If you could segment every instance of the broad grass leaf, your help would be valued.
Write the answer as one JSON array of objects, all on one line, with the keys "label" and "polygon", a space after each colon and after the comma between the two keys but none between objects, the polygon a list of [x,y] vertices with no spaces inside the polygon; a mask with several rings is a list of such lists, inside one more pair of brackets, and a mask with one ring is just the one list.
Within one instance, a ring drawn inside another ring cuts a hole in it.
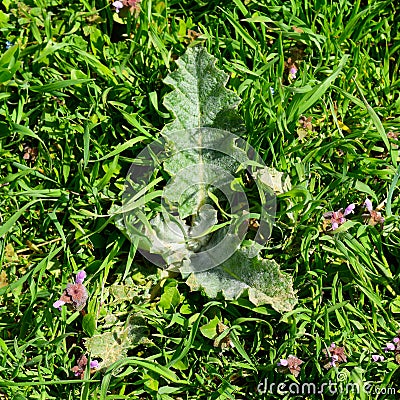
[{"label": "broad grass leaf", "polygon": [[71,86],[78,85],[92,81],[92,79],[72,79],[68,80],[62,80],[43,85],[39,86],[34,86],[30,87],[30,90],[34,92],[44,93],[48,92],[57,91],[64,88]]},{"label": "broad grass leaf", "polygon": [[82,322],[82,327],[85,333],[90,337],[92,337],[94,334],[96,330],[96,315],[93,313],[86,313],[88,314],[84,315]]},{"label": "broad grass leaf", "polygon": [[218,334],[217,329],[217,327],[220,322],[217,316],[216,315],[213,319],[206,324],[200,327],[200,331],[202,334],[204,336],[210,339],[214,339],[217,335]]},{"label": "broad grass leaf", "polygon": [[0,238],[4,237],[10,230],[14,224],[24,213],[30,207],[37,202],[41,200],[42,199],[35,199],[25,205],[9,218],[4,224],[0,225]]},{"label": "broad grass leaf", "polygon": [[332,74],[322,82],[306,93],[299,93],[294,96],[288,108],[288,120],[293,122],[298,120],[298,117],[303,114],[315,104],[325,93],[331,85],[336,79],[339,75],[349,58],[349,55],[344,55],[340,61],[339,64]]},{"label": "broad grass leaf", "polygon": [[172,307],[174,309],[179,305],[181,298],[180,294],[177,288],[178,287],[173,286],[171,287],[167,287],[164,289],[164,293],[162,294],[159,302],[159,306],[165,311],[169,311]]}]

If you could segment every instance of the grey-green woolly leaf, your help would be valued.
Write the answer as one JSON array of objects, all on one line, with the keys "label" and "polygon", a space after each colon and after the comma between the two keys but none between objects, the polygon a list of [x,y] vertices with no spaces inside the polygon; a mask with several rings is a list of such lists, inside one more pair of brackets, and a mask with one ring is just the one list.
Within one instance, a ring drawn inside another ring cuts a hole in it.
[{"label": "grey-green woolly leaf", "polygon": [[187,247],[189,226],[185,222],[178,218],[171,219],[168,215],[165,216],[169,219],[164,219],[159,213],[157,216],[150,221],[152,230],[147,232],[147,236],[150,240],[151,246],[149,250],[151,254],[158,254],[162,256],[167,265],[178,265],[189,258],[191,252]]},{"label": "grey-green woolly leaf", "polygon": [[103,360],[101,364],[102,367],[106,368],[113,363],[126,356],[128,346],[125,346],[125,343],[119,342],[117,336],[112,332],[105,332],[105,333],[94,336],[86,340],[85,345],[92,358],[100,358]]},{"label": "grey-green woolly leaf", "polygon": [[[205,126],[237,133],[243,132],[243,122],[235,109],[241,100],[236,94],[225,88],[229,75],[215,67],[216,59],[208,53],[204,47],[191,48],[177,61],[178,69],[167,76],[164,82],[171,85],[174,89],[164,97],[164,105],[176,118],[164,128],[162,133],[176,150],[174,156],[164,163],[164,168],[173,178],[178,172],[195,165],[196,169],[187,171],[186,177],[190,180],[197,175],[201,179],[205,174],[208,165],[218,160],[222,168],[227,168],[232,162],[227,155],[213,150],[221,148],[211,143],[218,137],[213,130],[206,131]],[[196,185],[190,184],[185,192],[181,194],[178,206],[180,217],[183,219],[196,213],[207,201],[207,184],[200,183]],[[185,142],[187,137],[192,141],[191,146],[187,147]],[[202,128],[195,131],[187,132],[196,128]]]},{"label": "grey-green woolly leaf", "polygon": [[166,213],[163,217],[159,214],[150,221],[151,230],[147,230],[146,234],[151,244],[149,250],[150,254],[157,254],[161,256],[169,267],[173,268],[186,267],[190,264],[190,257],[205,244],[207,243],[210,237],[209,231],[217,222],[217,212],[210,206],[206,204],[199,212],[195,219],[192,227],[189,227],[184,221],[177,217],[173,218]]},{"label": "grey-green woolly leaf", "polygon": [[164,193],[164,200],[171,205],[176,205],[180,216],[183,219],[198,212],[209,200],[208,195],[209,190],[215,191],[217,189],[228,188],[235,176],[230,173],[230,169],[238,168],[239,163],[234,163],[231,157],[224,155],[218,154],[214,151],[207,151],[202,154],[198,153],[198,159],[196,164],[191,164],[191,160],[194,156],[195,150],[184,153],[178,153],[169,159],[168,164],[164,167],[172,174],[171,170],[180,168],[165,188]]},{"label": "grey-green woolly leaf", "polygon": [[235,172],[239,164],[248,161],[248,156],[245,150],[237,146],[236,140],[241,140],[240,146],[245,146],[245,142],[229,132],[219,129],[204,127],[196,129],[189,129],[184,131],[176,132],[172,141],[168,141],[168,150],[170,155],[163,164],[164,170],[168,172],[171,176],[174,176],[184,169],[186,169],[191,166],[201,167],[202,164],[211,164],[219,167],[231,173]]},{"label": "grey-green woolly leaf", "polygon": [[236,109],[225,109],[218,113],[215,118],[213,122],[212,127],[219,129],[225,130],[237,135],[240,136],[246,132],[245,124],[239,113],[238,113]]},{"label": "grey-green woolly leaf", "polygon": [[86,339],[85,345],[92,358],[102,358],[101,368],[106,368],[113,363],[125,357],[128,349],[133,348],[147,339],[149,334],[149,331],[144,319],[138,315],[134,315],[127,319],[127,322],[124,327],[115,327],[112,332],[106,332],[102,334],[94,335],[93,337]]},{"label": "grey-green woolly leaf", "polygon": [[279,312],[291,311],[297,303],[297,298],[294,292],[292,278],[290,275],[281,272],[278,264],[274,261],[260,258],[259,255],[254,256],[251,247],[240,249],[229,259],[221,265],[205,272],[196,273],[192,273],[186,281],[192,290],[196,290],[203,289],[208,297],[215,298],[220,292],[228,300],[237,299],[247,290],[250,301],[257,306],[263,304],[270,304],[273,308]]},{"label": "grey-green woolly leaf", "polygon": [[202,239],[213,226],[218,223],[217,215],[217,211],[213,207],[209,205],[205,205],[200,211],[199,215],[194,224],[190,229],[190,235],[192,238],[192,240],[197,240]]},{"label": "grey-green woolly leaf", "polygon": [[[130,284],[125,284],[117,285],[119,284],[114,284],[109,287],[109,294],[114,298],[109,302],[115,304],[121,303],[125,301],[131,301],[138,298],[141,294],[143,296],[142,292],[144,288],[144,285]],[[140,277],[140,273],[139,274]]]},{"label": "grey-green woolly leaf", "polygon": [[[179,68],[170,74],[165,78],[164,82],[172,86],[174,90],[166,95],[163,102],[166,108],[173,113],[175,117],[174,121],[167,125],[163,130],[163,134],[167,136],[176,131],[198,127],[213,126],[215,121],[220,114],[226,112],[226,110],[233,109],[239,104],[240,98],[233,92],[225,88],[229,75],[215,67],[216,60],[212,55],[208,54],[205,48],[200,47],[188,48],[184,55],[176,61]],[[222,127],[216,127],[222,129]]]},{"label": "grey-green woolly leaf", "polygon": [[182,219],[194,214],[207,202],[207,192],[212,187],[214,191],[219,182],[214,177],[227,177],[232,180],[236,171],[240,164],[248,160],[247,153],[236,145],[237,137],[229,132],[207,127],[196,129],[189,129],[184,131],[176,132],[168,147],[170,156],[163,164],[164,170],[168,172],[172,177],[166,188],[164,195],[167,202],[176,204]]},{"label": "grey-green woolly leaf", "polygon": [[255,179],[259,179],[260,182],[274,190],[275,193],[281,194],[286,192],[291,189],[291,184],[290,179],[288,175],[282,172],[278,171],[274,168],[270,167],[266,167],[255,172]]}]

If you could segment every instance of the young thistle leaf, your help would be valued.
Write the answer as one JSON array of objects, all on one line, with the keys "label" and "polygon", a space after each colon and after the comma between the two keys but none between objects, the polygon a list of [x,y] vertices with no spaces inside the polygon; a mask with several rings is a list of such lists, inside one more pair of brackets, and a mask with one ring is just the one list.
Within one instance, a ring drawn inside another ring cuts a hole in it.
[{"label": "young thistle leaf", "polygon": [[186,282],[192,290],[196,290],[203,289],[208,297],[214,298],[217,297],[218,293],[222,293],[226,300],[231,300],[236,299],[242,295],[244,291],[248,291],[249,300],[257,306],[264,304],[270,304],[276,311],[280,312],[291,311],[297,303],[297,298],[293,289],[291,276],[281,272],[278,264],[273,260],[268,260],[260,258],[258,254],[253,254],[255,249],[249,248],[241,248],[229,259],[219,266],[204,272],[194,273],[188,278]]},{"label": "young thistle leaf", "polygon": [[[175,118],[172,122],[166,125],[162,133],[173,151],[171,158],[164,163],[164,169],[174,178],[180,171],[187,170],[186,177],[190,182],[195,176],[199,183],[187,185],[187,190],[182,193],[174,184],[182,180],[182,176],[169,186],[169,193],[178,192],[182,195],[178,205],[180,217],[184,219],[197,213],[208,200],[207,192],[212,188],[209,182],[209,172],[213,165],[217,165],[231,172],[234,170],[231,158],[214,150],[209,138],[210,132],[209,127],[231,131],[237,131],[243,122],[235,109],[241,100],[236,94],[225,88],[229,75],[215,67],[216,59],[202,47],[191,48],[177,61],[178,69],[167,76],[164,82],[170,85],[175,89],[164,97],[164,105],[172,113]],[[187,148],[187,136],[191,137],[193,145]],[[167,201],[172,199],[166,197]]]},{"label": "young thistle leaf", "polygon": [[[233,120],[237,128],[238,114],[234,110],[242,100],[236,94],[225,88],[229,75],[215,67],[216,60],[212,55],[208,54],[205,48],[199,47],[189,48],[181,58],[176,61],[179,68],[165,78],[164,82],[175,89],[164,97],[163,105],[176,117],[172,122],[166,125],[162,132],[164,136],[169,137],[179,131],[189,129],[205,127],[213,127],[231,131],[228,121]],[[223,121],[214,126],[215,121],[221,121],[220,115],[224,116]],[[174,137],[170,137],[173,142]]]}]

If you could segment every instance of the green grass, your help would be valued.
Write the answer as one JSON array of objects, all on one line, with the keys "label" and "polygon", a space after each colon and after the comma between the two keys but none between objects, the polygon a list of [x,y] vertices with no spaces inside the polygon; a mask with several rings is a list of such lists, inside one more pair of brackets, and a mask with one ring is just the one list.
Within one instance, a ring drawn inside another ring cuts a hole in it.
[{"label": "green grass", "polygon": [[[399,148],[387,132],[400,132],[399,15],[392,1],[201,1],[176,0],[168,2],[144,0],[138,18],[121,25],[113,21],[113,7],[106,1],[63,2],[34,0],[22,2],[3,1],[0,14],[1,42],[0,79],[0,398],[10,399],[266,399],[323,398],[396,399],[399,395],[399,363],[382,350],[400,328],[400,247]],[[293,275],[299,301],[294,311],[281,315],[268,306],[255,307],[245,297],[234,301],[210,300],[200,292],[191,292],[180,276],[168,276],[144,259],[107,216],[111,206],[119,204],[127,171],[138,152],[158,137],[161,128],[172,119],[161,101],[170,90],[162,81],[189,45],[202,45],[217,58],[218,67],[231,75],[227,86],[243,99],[238,109],[246,124],[246,138],[268,164],[289,175],[294,189],[278,197],[277,220],[264,257],[275,259],[284,271]],[[275,364],[292,353],[304,361],[297,381],[318,384],[371,382],[372,393],[328,393],[310,395],[278,394],[277,384],[295,382],[295,377],[279,373]],[[94,330],[99,333],[114,332],[111,353],[117,361],[107,369],[78,380],[71,371]],[[87,271],[88,317],[63,309],[61,313],[51,306],[80,269]],[[336,233],[323,230],[323,213],[345,207],[355,202],[356,215]],[[362,204],[368,196],[376,206],[386,199],[384,227],[362,223]],[[324,370],[322,350],[332,342],[345,347],[348,361],[337,369]],[[215,317],[229,328],[229,337],[234,346],[223,350],[215,346],[212,328]],[[285,62],[299,56],[297,78],[290,83]],[[312,117],[313,130],[300,140],[300,116]],[[256,386],[265,380],[276,385],[272,392],[260,396]],[[371,363],[371,353],[387,356],[383,363]],[[189,28],[201,34],[193,43],[186,33]],[[380,394],[392,387],[397,394]],[[32,159],[23,159],[30,147]],[[14,44],[7,52],[6,40]]]}]

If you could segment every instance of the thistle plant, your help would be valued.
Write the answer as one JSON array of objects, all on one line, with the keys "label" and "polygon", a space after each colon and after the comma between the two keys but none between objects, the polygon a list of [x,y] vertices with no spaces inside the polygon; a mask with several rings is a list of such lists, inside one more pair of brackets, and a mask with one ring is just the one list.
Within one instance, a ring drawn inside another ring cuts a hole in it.
[{"label": "thistle plant", "polygon": [[[281,173],[265,166],[261,158],[239,135],[244,132],[243,123],[236,109],[241,99],[225,87],[229,76],[215,67],[216,60],[202,47],[191,48],[177,61],[178,69],[167,76],[164,81],[174,89],[164,97],[164,105],[175,118],[162,129],[160,140],[150,145],[140,154],[128,173],[122,208],[112,210],[116,215],[116,224],[150,261],[159,266],[180,272],[192,290],[203,290],[207,296],[214,298],[220,293],[227,299],[235,299],[247,293],[250,301],[257,305],[270,304],[279,312],[292,310],[297,301],[292,285],[292,277],[282,272],[274,260],[261,258],[261,252],[272,229],[276,201],[275,196],[284,186]],[[251,175],[256,183],[260,200],[259,213],[250,212],[242,177],[246,172]],[[251,218],[258,220],[258,229],[253,239],[246,236],[248,224]],[[153,190],[156,185],[160,185],[166,173],[171,178],[161,191]],[[223,208],[226,202],[231,210]]]}]

